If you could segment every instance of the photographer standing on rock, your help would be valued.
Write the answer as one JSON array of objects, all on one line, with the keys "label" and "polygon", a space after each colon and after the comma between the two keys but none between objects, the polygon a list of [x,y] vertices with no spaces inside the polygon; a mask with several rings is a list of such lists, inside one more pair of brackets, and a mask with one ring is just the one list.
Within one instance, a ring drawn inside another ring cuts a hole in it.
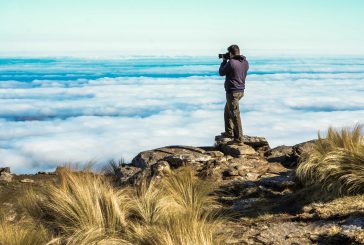
[{"label": "photographer standing on rock", "polygon": [[229,53],[223,54],[219,54],[219,58],[224,59],[220,66],[219,71],[220,76],[226,76],[225,80],[226,102],[224,112],[225,132],[221,134],[223,137],[232,138],[234,143],[239,144],[243,144],[243,133],[239,107],[239,101],[244,95],[245,81],[249,67],[249,64],[244,55],[240,55],[240,48],[236,45],[232,45],[227,49]]}]

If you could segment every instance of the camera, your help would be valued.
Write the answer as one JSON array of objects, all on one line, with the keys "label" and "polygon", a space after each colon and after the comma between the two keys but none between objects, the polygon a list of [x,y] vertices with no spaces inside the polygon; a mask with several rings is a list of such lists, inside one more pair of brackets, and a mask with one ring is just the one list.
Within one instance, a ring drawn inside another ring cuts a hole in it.
[{"label": "camera", "polygon": [[223,54],[218,54],[219,59],[223,58],[224,59],[230,59],[230,55],[228,51],[227,53]]}]

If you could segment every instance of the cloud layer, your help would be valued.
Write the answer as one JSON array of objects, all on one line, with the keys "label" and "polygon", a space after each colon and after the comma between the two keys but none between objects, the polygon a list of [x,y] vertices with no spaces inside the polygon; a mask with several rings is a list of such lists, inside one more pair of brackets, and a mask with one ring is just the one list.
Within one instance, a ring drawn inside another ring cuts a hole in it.
[{"label": "cloud layer", "polygon": [[[0,59],[0,166],[9,166],[16,172],[33,172],[41,170],[53,170],[57,165],[67,162],[80,162],[94,161],[100,164],[108,159],[124,157],[129,161],[140,151],[168,145],[184,144],[189,145],[212,145],[214,136],[223,131],[223,109],[225,101],[222,78],[217,76],[218,61],[208,58],[148,58],[147,57],[110,60],[54,59]],[[300,58],[251,58],[251,70],[247,80],[245,96],[240,102],[245,133],[249,135],[266,136],[272,146],[293,144],[314,138],[319,130],[324,130],[329,126],[341,127],[353,125],[364,118],[364,58]]]}]

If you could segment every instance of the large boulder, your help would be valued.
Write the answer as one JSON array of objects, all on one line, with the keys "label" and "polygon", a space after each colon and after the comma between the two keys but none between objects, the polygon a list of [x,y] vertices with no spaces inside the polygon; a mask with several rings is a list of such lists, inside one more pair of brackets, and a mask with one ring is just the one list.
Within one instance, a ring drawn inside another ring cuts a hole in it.
[{"label": "large boulder", "polygon": [[220,156],[224,154],[214,151],[207,151],[201,148],[188,146],[169,146],[167,147],[159,148],[152,150],[145,151],[138,154],[132,161],[131,165],[139,168],[144,169],[150,167],[160,161],[166,161],[173,167],[179,167],[187,163],[202,162],[210,160],[214,156],[218,155]]},{"label": "large boulder", "polygon": [[302,156],[310,152],[315,144],[316,140],[312,140],[310,141],[305,142],[292,146],[287,146],[283,145],[272,149],[265,152],[265,156],[269,162],[278,162],[285,166],[286,167],[296,167],[300,160],[301,160]]},{"label": "large boulder", "polygon": [[298,163],[300,161],[303,156],[309,153],[314,147],[317,140],[311,140],[309,141],[294,145],[293,148],[293,155],[296,159]]},{"label": "large boulder", "polygon": [[266,157],[268,162],[277,162],[282,164],[287,167],[291,167],[296,165],[297,164],[297,160],[293,153],[293,147],[291,146],[287,146],[283,145],[274,148],[264,153]]}]

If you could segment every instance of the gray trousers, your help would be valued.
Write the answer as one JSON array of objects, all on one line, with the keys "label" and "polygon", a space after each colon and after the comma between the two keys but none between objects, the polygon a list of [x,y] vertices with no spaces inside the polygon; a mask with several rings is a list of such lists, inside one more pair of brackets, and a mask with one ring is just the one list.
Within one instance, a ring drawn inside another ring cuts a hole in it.
[{"label": "gray trousers", "polygon": [[241,118],[240,116],[239,101],[244,95],[244,92],[238,92],[234,93],[226,93],[226,103],[224,111],[225,132],[229,135],[233,136],[235,138],[233,139],[242,140],[243,134]]}]

